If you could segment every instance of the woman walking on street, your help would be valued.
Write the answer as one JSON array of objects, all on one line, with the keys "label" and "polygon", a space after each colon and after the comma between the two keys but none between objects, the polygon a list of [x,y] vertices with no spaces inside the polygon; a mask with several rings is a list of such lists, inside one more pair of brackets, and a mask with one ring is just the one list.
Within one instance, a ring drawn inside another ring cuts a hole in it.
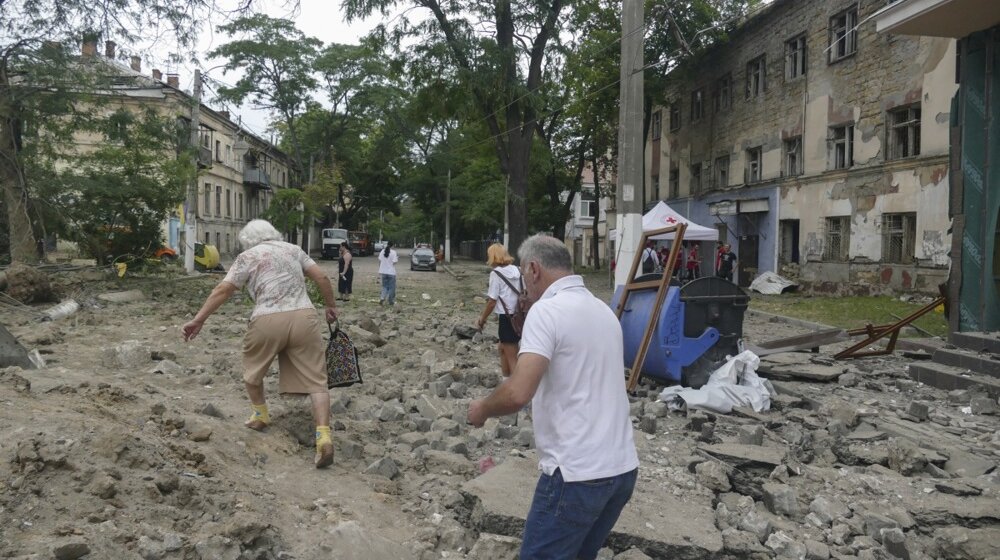
[{"label": "woman walking on street", "polygon": [[516,365],[520,336],[514,329],[510,317],[516,309],[522,287],[521,276],[518,267],[512,264],[514,260],[502,244],[497,243],[489,246],[487,265],[492,268],[488,285],[487,302],[476,324],[478,329],[482,330],[491,313],[496,313],[498,320],[498,350],[500,358],[502,375],[506,378],[510,376]]},{"label": "woman walking on street", "polygon": [[379,253],[379,271],[381,283],[380,305],[388,303],[389,306],[394,306],[396,297],[396,273],[395,264],[398,260],[397,253],[392,248],[392,242],[387,242],[384,250]]},{"label": "woman walking on street", "polygon": [[329,425],[330,401],[327,385],[325,350],[319,318],[306,290],[305,276],[317,283],[326,303],[325,318],[328,323],[336,321],[337,313],[332,285],[323,270],[296,245],[282,241],[282,235],[266,220],[251,220],[240,232],[238,238],[244,250],[236,259],[223,280],[216,286],[194,318],[181,328],[185,341],[193,340],[201,331],[206,320],[237,291],[245,287],[255,304],[243,342],[243,380],[252,406],[252,414],[245,424],[250,429],[262,431],[271,423],[265,399],[263,381],[275,356],[279,359],[279,389],[280,393],[310,396],[315,426],[316,455],[314,462],[318,469],[332,464],[334,451]]},{"label": "woman walking on street", "polygon": [[340,258],[338,262],[338,271],[339,275],[338,284],[338,298],[346,302],[352,293],[353,273],[352,253],[347,242],[342,242],[339,249],[340,253]]}]

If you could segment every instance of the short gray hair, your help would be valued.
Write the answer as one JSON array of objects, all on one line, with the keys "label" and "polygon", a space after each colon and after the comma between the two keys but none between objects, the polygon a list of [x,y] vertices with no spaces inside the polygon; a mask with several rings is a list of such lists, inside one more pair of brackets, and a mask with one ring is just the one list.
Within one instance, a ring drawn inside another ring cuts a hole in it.
[{"label": "short gray hair", "polygon": [[563,242],[553,237],[540,234],[536,234],[525,240],[518,249],[518,253],[522,266],[532,261],[537,262],[542,268],[573,273],[572,261],[569,251]]},{"label": "short gray hair", "polygon": [[247,250],[257,245],[266,241],[278,241],[282,240],[282,235],[268,221],[260,219],[256,219],[250,221],[239,233],[238,238],[243,249]]}]

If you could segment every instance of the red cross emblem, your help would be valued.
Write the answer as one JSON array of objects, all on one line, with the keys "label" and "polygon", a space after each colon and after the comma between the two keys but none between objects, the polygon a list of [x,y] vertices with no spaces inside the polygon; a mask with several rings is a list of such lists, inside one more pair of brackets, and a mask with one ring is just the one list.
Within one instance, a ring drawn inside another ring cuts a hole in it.
[{"label": "red cross emblem", "polygon": [[666,223],[672,224],[676,223],[676,219],[675,219],[672,217],[667,217],[665,220]]}]

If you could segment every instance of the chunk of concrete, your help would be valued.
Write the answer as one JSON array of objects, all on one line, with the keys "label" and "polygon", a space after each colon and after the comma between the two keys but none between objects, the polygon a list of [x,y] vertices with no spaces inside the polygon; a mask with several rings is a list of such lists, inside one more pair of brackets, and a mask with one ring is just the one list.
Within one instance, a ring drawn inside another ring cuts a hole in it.
[{"label": "chunk of concrete", "polygon": [[364,472],[366,474],[371,474],[381,476],[391,480],[399,476],[400,472],[395,462],[389,457],[382,457],[382,458],[369,465]]},{"label": "chunk of concrete", "polygon": [[726,469],[716,461],[708,461],[703,463],[698,464],[695,468],[696,475],[700,483],[706,487],[716,492],[727,492],[732,488]]},{"label": "chunk of concrete", "polygon": [[790,486],[785,484],[765,483],[763,486],[763,501],[768,510],[777,515],[783,515],[788,517],[795,518],[799,516],[801,511],[798,502],[797,492]]},{"label": "chunk of concrete", "polygon": [[[714,523],[714,512],[710,496],[688,495],[680,498],[654,481],[639,477],[632,499],[621,515],[605,545],[618,550],[635,547],[654,557],[691,558],[718,557],[722,551],[722,537]],[[476,529],[489,533],[519,536],[523,533],[525,515],[527,514],[538,478],[537,461],[509,456],[503,463],[464,484],[461,490],[474,504],[471,520]]]},{"label": "chunk of concrete", "polygon": [[97,296],[100,300],[112,303],[130,303],[144,300],[145,296],[143,292],[139,290],[127,290],[129,291],[112,292],[104,293]]},{"label": "chunk of concrete", "polygon": [[24,369],[36,369],[30,358],[28,350],[18,342],[18,341],[3,325],[0,325],[0,367],[18,366]]},{"label": "chunk of concrete", "polygon": [[466,557],[467,560],[517,560],[521,544],[521,539],[507,536],[486,533],[482,533]]},{"label": "chunk of concrete", "polygon": [[105,348],[103,352],[103,363],[106,367],[124,369],[134,369],[148,364],[151,360],[151,350],[142,343],[136,340],[127,340],[117,346]]},{"label": "chunk of concrete", "polygon": [[752,445],[724,443],[712,445],[701,445],[697,448],[702,451],[736,466],[752,466],[772,468],[782,464],[785,454],[785,450],[777,448]]},{"label": "chunk of concrete", "polygon": [[764,430],[763,426],[757,425],[745,425],[740,427],[738,433],[738,440],[740,444],[747,445],[752,445],[759,446],[763,445],[764,437]]}]

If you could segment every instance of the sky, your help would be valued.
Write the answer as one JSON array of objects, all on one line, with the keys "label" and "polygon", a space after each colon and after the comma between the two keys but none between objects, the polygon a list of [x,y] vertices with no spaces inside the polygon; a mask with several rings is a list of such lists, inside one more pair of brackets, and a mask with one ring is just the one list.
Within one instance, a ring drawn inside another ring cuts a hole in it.
[{"label": "sky", "polygon": [[[339,0],[299,0],[300,8],[292,19],[303,33],[321,40],[324,44],[331,43],[355,44],[382,21],[380,14],[363,21],[345,23]],[[238,79],[238,75],[233,73],[224,74],[221,67],[223,60],[209,59],[206,53],[229,41],[228,36],[214,31],[219,22],[202,30],[197,49],[203,74],[209,78],[232,84]],[[203,98],[210,107],[221,109],[229,109],[235,122],[241,115],[243,125],[264,139],[270,139],[269,127],[270,115],[265,111],[256,110],[248,105],[241,107],[223,106],[213,101],[215,94],[210,85],[204,89]],[[157,63],[154,55],[149,63],[165,72],[179,73],[181,88],[192,92],[194,63],[187,63],[179,65],[163,62]],[[282,0],[262,0],[260,4],[265,12],[273,17],[289,17],[289,11]],[[147,67],[142,71],[148,74],[152,69]],[[167,59],[165,53],[159,60]]]}]

